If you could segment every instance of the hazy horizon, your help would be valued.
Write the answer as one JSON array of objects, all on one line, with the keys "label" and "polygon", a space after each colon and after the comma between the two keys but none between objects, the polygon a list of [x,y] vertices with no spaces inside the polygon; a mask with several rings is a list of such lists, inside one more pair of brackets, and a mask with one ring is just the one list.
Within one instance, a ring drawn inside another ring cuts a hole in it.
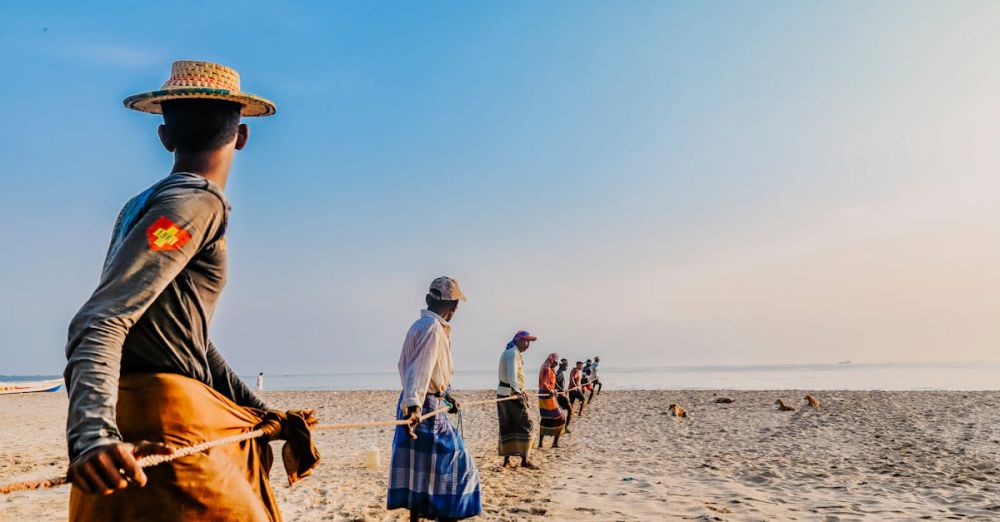
[{"label": "hazy horizon", "polygon": [[[921,391],[979,391],[1000,389],[1000,362],[976,362],[972,363],[852,363],[702,366],[620,368],[603,365],[600,373],[604,390],[791,390],[836,391],[840,390]],[[264,389],[268,391],[321,390],[337,391],[354,390],[391,390],[399,387],[399,377],[396,371],[279,374],[264,368]],[[454,372],[451,383],[455,389],[464,391],[489,389],[496,384],[496,369],[463,369]],[[0,381],[33,381],[45,376],[7,376],[0,373]],[[258,378],[256,372],[240,376],[251,387],[257,386]]]},{"label": "hazy horizon", "polygon": [[468,295],[453,323],[456,369],[494,369],[502,348],[518,328],[540,336],[526,362],[533,371],[549,351],[580,358],[599,354],[608,367],[855,362],[998,362],[1000,339],[1000,204],[1000,40],[995,30],[1000,3],[923,1],[712,4],[678,2],[446,4],[260,4],[251,9],[264,25],[245,28],[224,5],[199,3],[107,9],[67,2],[43,5],[16,1],[0,5],[0,43],[11,80],[0,83],[0,103],[9,124],[0,128],[0,219],[5,225],[0,274],[0,374],[59,374],[69,319],[95,288],[114,219],[125,201],[168,173],[171,159],[155,139],[158,118],[122,109],[124,96],[160,87],[174,59],[216,60],[240,71],[244,89],[277,102],[277,117],[252,120],[249,146],[238,155],[226,190],[233,207],[228,234],[230,277],[212,326],[212,339],[240,374],[395,370],[402,341],[434,276],[455,275]]}]

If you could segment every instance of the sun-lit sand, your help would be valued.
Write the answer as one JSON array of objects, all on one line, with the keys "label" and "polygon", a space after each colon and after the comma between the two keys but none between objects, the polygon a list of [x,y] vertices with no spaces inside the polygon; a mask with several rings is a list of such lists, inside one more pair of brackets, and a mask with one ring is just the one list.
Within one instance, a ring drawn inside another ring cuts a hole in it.
[{"label": "sun-lit sand", "polygon": [[[542,471],[504,470],[495,454],[497,423],[493,406],[472,406],[464,413],[465,435],[483,477],[484,520],[625,520],[691,519],[700,520],[803,520],[1000,518],[1000,392],[810,392],[823,403],[819,411],[802,408],[805,392],[610,391],[600,395],[584,418],[574,419],[572,435],[564,436],[560,450],[545,449],[535,452]],[[397,520],[404,514],[384,510],[388,458],[392,436],[390,429],[319,432],[315,438],[324,458],[314,475],[289,488],[279,463],[273,468],[272,479],[285,520]],[[0,398],[0,484],[23,478],[42,478],[60,473],[66,466],[64,430],[66,399],[63,393]],[[276,408],[316,407],[323,422],[351,422],[391,418],[397,392],[358,391],[354,392],[265,392],[265,399]],[[65,518],[68,488],[26,492],[0,497],[0,520],[57,520]],[[378,448],[384,461],[376,472],[364,468],[364,455],[370,446]],[[691,415],[684,420],[664,414],[669,404],[677,402]],[[779,414],[773,403],[779,396],[800,410]],[[462,393],[465,400],[491,398],[491,391]],[[715,395],[735,398],[734,404],[714,404]]]}]

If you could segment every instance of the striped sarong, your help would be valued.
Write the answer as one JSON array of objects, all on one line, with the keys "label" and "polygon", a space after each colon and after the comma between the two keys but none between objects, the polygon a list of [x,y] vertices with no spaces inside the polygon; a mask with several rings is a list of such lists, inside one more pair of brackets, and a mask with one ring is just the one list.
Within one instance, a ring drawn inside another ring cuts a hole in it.
[{"label": "striped sarong", "polygon": [[[416,429],[417,439],[411,439],[405,426],[396,426],[391,457],[387,509],[405,508],[426,518],[465,518],[475,516],[481,513],[480,477],[472,457],[466,449],[463,441],[445,412],[423,421]],[[444,406],[442,399],[428,394],[422,407],[422,413],[427,413]],[[402,394],[397,407],[397,419],[404,419],[404,414],[401,407]]]},{"label": "striped sarong", "polygon": [[[499,443],[498,452],[500,456],[523,456],[528,454],[533,446],[534,440],[532,434],[533,425],[524,402],[520,400],[507,400],[497,403],[499,426]],[[498,399],[505,397],[498,395]]]},{"label": "striped sarong", "polygon": [[566,420],[564,412],[561,409],[553,390],[540,389],[538,402],[540,415],[540,435],[560,436],[564,429]]}]

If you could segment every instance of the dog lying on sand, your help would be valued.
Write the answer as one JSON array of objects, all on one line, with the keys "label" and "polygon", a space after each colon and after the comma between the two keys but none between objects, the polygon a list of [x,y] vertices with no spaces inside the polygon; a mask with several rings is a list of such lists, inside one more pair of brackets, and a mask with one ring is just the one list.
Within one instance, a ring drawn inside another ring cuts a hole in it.
[{"label": "dog lying on sand", "polygon": [[688,417],[687,412],[683,408],[676,404],[670,404],[668,409],[672,416],[679,417]]},{"label": "dog lying on sand", "polygon": [[810,395],[807,394],[804,399],[808,405],[809,406],[813,408],[818,410],[820,407],[820,402],[816,399]]},{"label": "dog lying on sand", "polygon": [[775,401],[779,411],[785,412],[790,411],[795,411],[795,408],[788,405],[780,398]]}]

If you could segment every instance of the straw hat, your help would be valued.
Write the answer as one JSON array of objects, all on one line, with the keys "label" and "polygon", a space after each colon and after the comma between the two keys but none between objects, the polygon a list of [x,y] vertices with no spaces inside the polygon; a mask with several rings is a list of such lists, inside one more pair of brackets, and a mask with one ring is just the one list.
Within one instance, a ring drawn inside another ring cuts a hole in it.
[{"label": "straw hat", "polygon": [[123,101],[126,107],[133,110],[155,114],[162,114],[160,103],[167,100],[186,99],[214,99],[235,102],[242,105],[241,115],[246,117],[274,115],[276,111],[275,103],[258,96],[240,91],[240,76],[234,69],[215,63],[196,61],[177,61],[173,63],[170,77],[159,90],[130,96]]}]

